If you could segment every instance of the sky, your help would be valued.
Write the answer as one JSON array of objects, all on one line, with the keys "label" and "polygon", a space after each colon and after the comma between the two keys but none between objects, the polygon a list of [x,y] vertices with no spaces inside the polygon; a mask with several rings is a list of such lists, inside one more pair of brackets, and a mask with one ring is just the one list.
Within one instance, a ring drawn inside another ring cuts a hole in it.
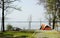
[{"label": "sky", "polygon": [[[8,9],[11,11],[7,12],[12,14],[9,14],[5,17],[10,18],[6,20],[9,21],[28,21],[30,16],[32,16],[32,21],[36,21],[45,20],[43,21],[47,20],[45,18],[45,14],[46,10],[44,9],[44,5],[40,4],[42,5],[38,5],[37,2],[39,1],[35,0],[21,0],[21,2],[19,2],[17,1],[10,5],[15,5],[17,7],[21,8],[22,11],[20,11],[10,8],[12,9]],[[29,27],[28,24],[29,23],[11,23],[13,22],[9,23],[7,22],[4,24],[10,24],[14,26],[14,27],[25,28],[27,29]],[[40,23],[32,23],[32,24],[31,28],[34,29],[39,29],[40,27]],[[1,15],[1,14],[0,13],[0,15]],[[47,23],[46,22],[46,24],[47,24]]]},{"label": "sky", "polygon": [[[14,10],[13,13],[10,14],[5,17],[9,17],[12,18],[13,20],[19,20],[17,21],[22,20],[23,21],[24,19],[24,21],[28,19],[28,17],[32,15],[32,20],[37,20],[42,19],[40,20],[44,19],[44,11],[45,13],[44,9],[45,10],[43,6],[44,5],[40,5],[40,7],[37,3],[37,0],[21,0],[21,3],[15,2],[17,3],[13,3],[16,5],[16,4],[21,7],[21,10],[23,11],[20,11]],[[42,15],[43,15],[43,16],[42,17]],[[11,17],[11,16],[12,16],[13,17]],[[14,19],[14,18],[15,18],[16,19]]]}]

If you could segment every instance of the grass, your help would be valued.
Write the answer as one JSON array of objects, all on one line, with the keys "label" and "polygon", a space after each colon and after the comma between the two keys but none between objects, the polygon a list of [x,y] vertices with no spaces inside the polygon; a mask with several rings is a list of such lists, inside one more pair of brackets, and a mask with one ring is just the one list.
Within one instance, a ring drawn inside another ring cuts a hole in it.
[{"label": "grass", "polygon": [[[34,32],[35,31],[8,31],[4,32],[2,36],[7,36],[18,37],[31,37]],[[0,33],[0,35],[1,35],[1,34]]]},{"label": "grass", "polygon": [[[35,35],[36,35],[36,37],[40,37],[41,36],[42,38],[60,38],[60,32],[57,31],[51,31],[51,30],[50,31],[40,31],[35,33],[36,33],[34,34],[35,31],[32,31],[32,30],[23,30],[23,31],[7,31],[3,33],[0,33],[0,34],[3,37],[3,36],[5,37],[5,36],[9,36],[7,38],[10,38],[12,36],[13,38],[21,38],[22,36],[23,38],[27,37],[27,38],[34,38]],[[33,34],[34,34],[34,35]],[[37,35],[36,34],[37,34]],[[33,36],[32,36],[33,35]]]}]

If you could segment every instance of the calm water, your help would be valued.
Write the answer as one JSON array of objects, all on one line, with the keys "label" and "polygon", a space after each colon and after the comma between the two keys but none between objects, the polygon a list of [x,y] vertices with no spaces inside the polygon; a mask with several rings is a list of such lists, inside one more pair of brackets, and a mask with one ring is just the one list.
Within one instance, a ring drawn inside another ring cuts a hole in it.
[{"label": "calm water", "polygon": [[[14,27],[18,27],[24,29],[28,29],[29,27],[29,22],[5,22],[5,28],[6,30],[6,26],[9,24],[10,24]],[[41,22],[43,23],[37,22],[32,22],[31,25],[31,29],[39,29],[42,23],[48,24],[49,23]],[[1,21],[0,23],[0,31],[1,29]]]},{"label": "calm water", "polygon": [[[18,27],[22,29],[29,29],[29,23],[27,22],[22,23],[18,22],[20,23],[14,22],[5,22],[5,30],[8,24],[10,24],[14,27]],[[31,29],[39,29],[42,23],[31,23]],[[1,21],[0,23],[0,31],[1,29]],[[60,31],[60,27],[58,27],[59,32]],[[46,23],[44,24],[49,24],[47,23]]]}]

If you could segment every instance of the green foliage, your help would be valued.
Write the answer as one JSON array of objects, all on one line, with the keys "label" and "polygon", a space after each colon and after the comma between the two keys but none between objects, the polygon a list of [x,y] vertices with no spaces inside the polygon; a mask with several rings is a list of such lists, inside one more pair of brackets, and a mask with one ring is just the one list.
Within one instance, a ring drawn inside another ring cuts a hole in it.
[{"label": "green foliage", "polygon": [[[56,3],[60,3],[56,1],[59,1],[57,0],[46,0],[46,4],[47,2],[46,6],[47,12],[48,14],[52,14],[53,18],[55,15],[57,19],[58,18],[59,20],[60,16],[60,9],[58,9],[58,7]],[[57,13],[57,11],[58,11],[58,12]],[[56,16],[56,14],[57,14],[57,15]]]},{"label": "green foliage", "polygon": [[10,31],[13,29],[12,25],[7,24],[9,25],[7,25],[7,30]]},{"label": "green foliage", "polygon": [[[47,10],[46,14],[49,15],[53,16],[52,17],[52,19],[51,19],[53,22],[53,30],[54,28],[56,19],[60,20],[59,19],[60,15],[60,8],[59,10],[56,4],[58,2],[59,4],[58,0],[45,0],[47,1],[44,0],[42,1],[45,1],[46,4],[45,5],[46,10]],[[49,17],[48,21],[50,19]],[[43,3],[44,2],[42,2],[42,3]],[[58,11],[58,12],[57,13],[57,11]]]},{"label": "green foliage", "polygon": [[46,6],[48,7],[46,7],[48,15],[51,14],[53,19],[52,18],[53,22],[53,30],[55,26],[55,20],[57,19],[58,13],[57,15],[57,10],[56,6],[57,0],[46,0],[46,4],[47,2]]},{"label": "green foliage", "polygon": [[[52,14],[56,12],[53,12],[54,11],[56,11],[56,0],[46,0],[47,5],[46,3],[47,8],[47,12],[48,11],[52,11],[52,13]],[[51,12],[50,12],[50,13],[51,13]]]}]

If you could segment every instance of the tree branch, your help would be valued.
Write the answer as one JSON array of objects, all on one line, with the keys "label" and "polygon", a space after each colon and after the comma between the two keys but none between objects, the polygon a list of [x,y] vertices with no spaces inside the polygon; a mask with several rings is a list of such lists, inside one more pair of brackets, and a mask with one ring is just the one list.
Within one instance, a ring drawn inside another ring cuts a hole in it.
[{"label": "tree branch", "polygon": [[21,2],[18,0],[12,0],[14,1],[9,0],[4,2],[5,3],[11,3],[16,1]]},{"label": "tree branch", "polygon": [[[7,6],[5,10],[8,8],[12,8],[19,11],[22,11],[20,6],[20,9],[15,7],[9,6],[8,7]],[[6,13],[5,16],[9,14],[11,13]]]}]

